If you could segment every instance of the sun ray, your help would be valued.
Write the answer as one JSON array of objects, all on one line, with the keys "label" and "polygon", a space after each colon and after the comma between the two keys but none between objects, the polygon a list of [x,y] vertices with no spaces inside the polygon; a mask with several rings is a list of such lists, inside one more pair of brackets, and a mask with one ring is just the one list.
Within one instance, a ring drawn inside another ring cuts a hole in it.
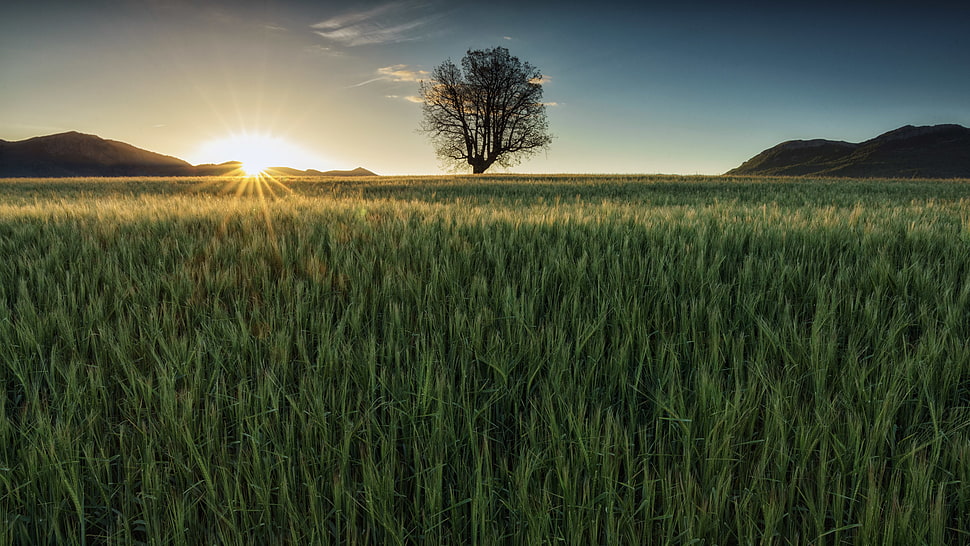
[{"label": "sun ray", "polygon": [[241,168],[246,175],[253,176],[274,167],[287,167],[299,169],[313,169],[330,168],[330,162],[314,153],[279,136],[267,133],[242,131],[227,136],[205,142],[200,146],[197,156],[205,162],[216,162],[237,161],[241,162]]},{"label": "sun ray", "polygon": [[[293,194],[293,190],[274,175],[272,168],[276,166],[289,166],[285,156],[274,156],[273,139],[257,138],[227,140],[230,144],[234,144],[231,156],[242,160],[236,169],[224,176],[213,177],[195,186],[196,191],[210,191],[215,185],[220,196],[229,196],[234,199],[244,200],[251,199],[257,204],[252,210],[254,215],[264,224],[264,235],[271,250],[270,258],[275,268],[283,268],[283,249],[277,239],[273,218],[274,202]],[[222,227],[217,238],[213,240],[213,246],[226,236],[231,207],[226,213]],[[274,148],[277,152],[282,148]]]}]

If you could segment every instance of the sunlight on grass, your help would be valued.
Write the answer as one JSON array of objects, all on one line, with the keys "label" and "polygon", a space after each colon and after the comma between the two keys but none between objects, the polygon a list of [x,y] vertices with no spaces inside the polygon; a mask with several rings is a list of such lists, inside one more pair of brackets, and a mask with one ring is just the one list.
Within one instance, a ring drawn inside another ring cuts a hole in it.
[{"label": "sunlight on grass", "polygon": [[[281,181],[269,173],[261,171],[254,175],[246,174],[245,168],[241,168],[237,173],[231,176],[219,177],[213,177],[209,180],[193,186],[192,191],[199,192],[215,188],[219,196],[231,196],[240,201],[247,199],[255,198],[259,207],[250,210],[257,211],[262,220],[266,231],[263,235],[267,241],[272,260],[276,263],[281,263],[280,248],[270,211],[270,205],[273,201],[293,194],[292,190]],[[231,207],[227,207],[217,235],[211,242],[212,246],[218,245],[226,236],[233,215],[240,213]]]},{"label": "sunlight on grass", "polygon": [[0,543],[343,543],[604,544],[759,543],[961,544],[970,528],[970,242],[969,182],[636,177],[388,177],[352,180],[241,177],[217,179],[47,180],[0,181],[0,335],[0,381]]}]

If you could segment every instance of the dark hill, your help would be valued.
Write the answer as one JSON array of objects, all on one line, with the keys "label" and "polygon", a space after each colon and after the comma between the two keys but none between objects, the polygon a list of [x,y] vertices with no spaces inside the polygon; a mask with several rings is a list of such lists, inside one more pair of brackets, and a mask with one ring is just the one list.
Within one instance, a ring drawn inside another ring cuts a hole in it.
[{"label": "dark hill", "polygon": [[74,132],[37,137],[17,142],[0,141],[0,176],[7,177],[117,176],[165,175],[182,175],[191,171],[192,166],[183,160],[140,149],[122,142],[106,140],[96,136]]},{"label": "dark hill", "polygon": [[873,177],[970,178],[970,129],[959,125],[950,124],[919,127],[905,126],[861,143],[853,143],[820,139],[787,141],[762,152],[726,174],[731,175],[820,176],[849,177]]},{"label": "dark hill", "polygon": [[[194,166],[180,159],[148,151],[122,142],[103,139],[98,136],[73,132],[37,137],[15,142],[0,140],[0,178],[13,177],[83,177],[144,176],[194,176],[231,175],[240,173],[241,163],[233,161],[219,164],[207,164]],[[285,167],[269,169],[270,174],[301,176],[376,176],[373,172],[359,167],[349,171],[330,171],[324,172],[313,170],[302,171]]]},{"label": "dark hill", "polygon": [[377,174],[367,169],[360,167],[350,170],[333,170],[321,172],[313,169],[306,171],[307,174],[315,176],[347,176],[351,177],[358,176],[378,176]]},{"label": "dark hill", "polygon": [[279,177],[344,177],[367,176],[378,176],[378,175],[366,169],[359,167],[352,170],[337,170],[321,171],[314,169],[301,170],[287,167],[272,167],[265,170],[265,173],[270,176]]},{"label": "dark hill", "polygon": [[219,164],[201,164],[193,167],[191,174],[197,176],[224,176],[242,173],[242,163],[238,161],[229,161]]}]

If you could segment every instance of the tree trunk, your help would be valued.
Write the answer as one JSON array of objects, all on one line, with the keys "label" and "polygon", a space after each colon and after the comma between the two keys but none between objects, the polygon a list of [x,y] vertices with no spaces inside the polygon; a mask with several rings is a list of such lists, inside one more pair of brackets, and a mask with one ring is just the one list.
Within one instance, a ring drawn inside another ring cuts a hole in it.
[{"label": "tree trunk", "polygon": [[494,159],[490,159],[486,157],[474,157],[476,158],[469,159],[468,163],[472,166],[473,174],[482,174],[494,163]]}]

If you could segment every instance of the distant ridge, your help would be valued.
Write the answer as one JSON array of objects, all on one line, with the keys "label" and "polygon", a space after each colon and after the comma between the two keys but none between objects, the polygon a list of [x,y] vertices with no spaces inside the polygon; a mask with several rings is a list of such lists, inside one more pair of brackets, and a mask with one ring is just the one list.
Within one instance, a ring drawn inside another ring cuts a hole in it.
[{"label": "distant ridge", "polygon": [[[144,150],[123,142],[106,139],[93,135],[72,131],[12,142],[0,139],[0,177],[111,177],[134,176],[218,176],[238,173],[242,164],[236,161],[214,164],[193,165],[178,158]],[[269,173],[278,176],[378,176],[374,173],[360,167],[347,171],[334,171],[300,170],[283,167],[269,169]]]},{"label": "distant ridge", "polygon": [[79,176],[129,176],[150,175],[165,176],[180,175],[192,168],[190,164],[177,158],[140,149],[126,143],[105,139],[92,135],[72,131],[59,134],[37,137],[15,142],[0,141],[0,177],[56,177]]},{"label": "distant ridge", "polygon": [[970,178],[970,129],[954,124],[928,126],[905,126],[860,143],[819,139],[787,141],[766,150],[726,173],[730,175],[812,176],[914,178]]},{"label": "distant ridge", "polygon": [[344,176],[348,177],[365,176],[378,176],[378,175],[364,168],[360,167],[350,170],[336,170],[322,171],[311,169],[303,171],[295,169],[282,167],[274,167],[267,169],[267,174],[278,176]]}]

